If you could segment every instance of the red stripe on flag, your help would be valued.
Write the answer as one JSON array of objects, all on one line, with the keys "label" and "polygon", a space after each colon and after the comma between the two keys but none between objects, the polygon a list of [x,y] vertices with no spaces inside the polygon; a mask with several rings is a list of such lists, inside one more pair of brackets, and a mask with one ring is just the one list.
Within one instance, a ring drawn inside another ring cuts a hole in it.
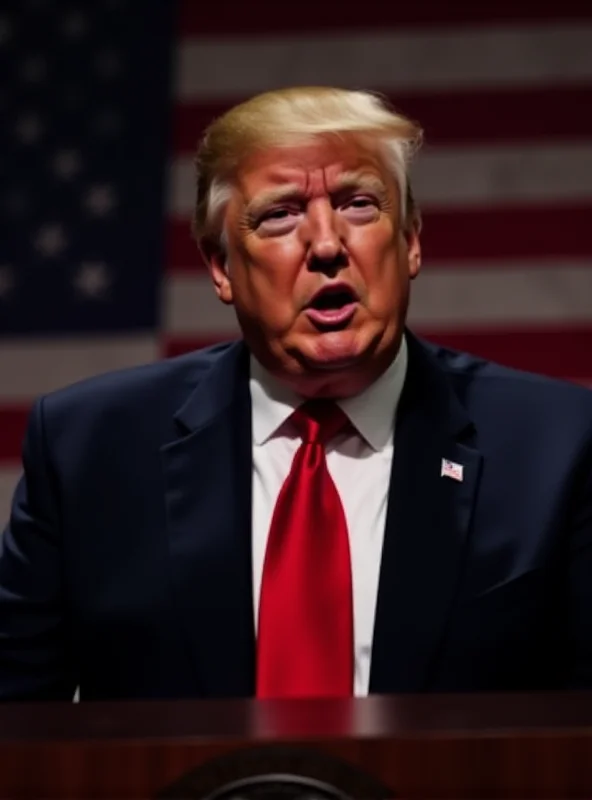
[{"label": "red stripe on flag", "polygon": [[[439,260],[460,267],[464,264],[472,266],[475,261],[526,259],[533,261],[542,259],[547,263],[551,260],[592,257],[592,238],[590,234],[592,207],[587,206],[571,206],[486,209],[462,209],[438,212],[429,210],[424,214],[423,247],[426,263],[437,268]],[[169,220],[167,242],[167,268],[169,272],[181,273],[198,271],[204,268],[191,233],[188,220]]]},{"label": "red stripe on flag", "polygon": [[[417,334],[448,347],[471,353],[514,368],[550,376],[592,382],[592,365],[588,359],[582,358],[582,353],[592,353],[592,326],[571,329],[546,327],[538,329],[514,329],[479,332],[464,330],[440,332],[414,329]],[[221,341],[221,338],[187,337],[171,337],[164,347],[167,356],[177,355]]]},{"label": "red stripe on flag", "polygon": [[163,353],[164,357],[172,357],[196,350],[214,345],[223,341],[231,341],[233,337],[210,337],[197,335],[189,337],[184,336],[170,337],[165,341]]},{"label": "red stripe on flag", "polygon": [[0,437],[0,464],[7,461],[12,462],[20,460],[22,444],[29,414],[29,407],[26,405],[0,405],[0,431],[2,435]]},{"label": "red stripe on flag", "polygon": [[592,208],[587,205],[516,208],[506,205],[502,208],[456,210],[428,213],[424,214],[423,249],[426,260],[454,260],[461,267],[463,261],[469,263],[478,260],[544,259],[547,263],[551,258],[582,258],[592,255],[592,240],[589,233],[592,216]]},{"label": "red stripe on flag", "polygon": [[184,219],[173,219],[168,220],[166,228],[166,261],[165,268],[168,272],[181,273],[206,269],[198,251],[196,243],[192,236],[190,220]]},{"label": "red stripe on flag", "polygon": [[385,29],[389,27],[425,27],[437,25],[446,28],[462,25],[554,21],[577,19],[589,19],[592,15],[591,7],[580,0],[564,0],[560,3],[534,3],[529,0],[483,0],[471,3],[444,3],[439,0],[387,3],[382,0],[373,0],[364,3],[363,7],[356,3],[342,3],[337,7],[331,3],[323,3],[316,0],[300,0],[297,7],[261,0],[257,3],[234,3],[230,7],[225,3],[210,3],[205,12],[203,4],[192,0],[181,0],[177,27],[182,36],[229,35],[246,35],[283,32],[290,34],[324,31]]},{"label": "red stripe on flag", "polygon": [[584,382],[592,380],[592,364],[590,360],[582,357],[583,353],[592,353],[592,328],[588,327],[569,329],[565,327],[558,328],[548,327],[538,329],[518,330],[513,329],[482,332],[470,331],[424,332],[425,337],[447,347],[476,354],[485,358],[514,368],[549,376],[576,380]]},{"label": "red stripe on flag", "polygon": [[[394,107],[407,116],[417,120],[424,128],[427,144],[464,144],[535,141],[539,144],[552,141],[569,139],[580,140],[592,136],[592,114],[583,114],[582,109],[592,108],[592,86],[576,87],[548,87],[525,89],[447,91],[423,94],[386,94]],[[245,98],[237,98],[233,101],[222,104],[180,104],[175,108],[173,123],[173,150],[176,155],[193,154],[201,133],[211,121]]]}]

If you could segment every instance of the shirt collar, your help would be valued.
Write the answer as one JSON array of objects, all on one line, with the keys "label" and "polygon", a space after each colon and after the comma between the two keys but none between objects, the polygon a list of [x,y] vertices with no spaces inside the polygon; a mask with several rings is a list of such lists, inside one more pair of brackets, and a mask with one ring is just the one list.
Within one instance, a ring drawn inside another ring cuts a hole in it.
[{"label": "shirt collar", "polygon": [[[338,401],[339,405],[360,434],[376,452],[383,449],[389,442],[394,430],[395,414],[403,387],[407,370],[408,353],[406,340],[404,336],[397,356],[384,373],[372,384],[360,394]],[[275,378],[251,355],[250,364],[250,387],[252,406],[252,427],[254,444],[261,445],[279,429],[298,406],[303,403],[303,399]]]}]

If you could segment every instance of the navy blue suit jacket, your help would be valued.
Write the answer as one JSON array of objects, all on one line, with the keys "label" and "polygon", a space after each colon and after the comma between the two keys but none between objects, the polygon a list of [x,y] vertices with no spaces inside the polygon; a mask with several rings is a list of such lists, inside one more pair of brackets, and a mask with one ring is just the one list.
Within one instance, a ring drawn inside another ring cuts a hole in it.
[{"label": "navy blue suit jacket", "polygon": [[[0,698],[69,699],[79,684],[82,698],[169,698],[250,696],[254,689],[255,659],[251,562],[251,421],[247,348],[240,341],[139,368],[95,378],[40,399],[32,411],[24,449],[24,477],[18,487],[0,555]],[[409,335],[409,369],[397,419],[395,450],[379,586],[370,678],[370,692],[525,690],[592,687],[592,393],[582,388],[512,371],[481,360],[428,345]],[[443,457],[463,466],[463,482],[440,476]]]}]

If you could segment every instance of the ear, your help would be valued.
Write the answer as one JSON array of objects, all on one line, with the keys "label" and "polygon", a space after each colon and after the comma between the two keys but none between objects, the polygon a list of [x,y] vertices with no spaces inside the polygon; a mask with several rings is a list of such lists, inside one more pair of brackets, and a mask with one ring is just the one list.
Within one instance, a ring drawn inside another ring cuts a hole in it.
[{"label": "ear", "polygon": [[199,249],[206,264],[217,295],[222,302],[229,305],[233,303],[232,285],[229,277],[226,251],[223,247],[220,242],[213,239],[205,239],[200,242]]},{"label": "ear", "polygon": [[412,225],[409,230],[405,233],[405,237],[407,245],[408,257],[408,263],[409,275],[412,280],[416,278],[420,271],[421,265],[421,246],[420,242],[419,231],[416,225]]}]

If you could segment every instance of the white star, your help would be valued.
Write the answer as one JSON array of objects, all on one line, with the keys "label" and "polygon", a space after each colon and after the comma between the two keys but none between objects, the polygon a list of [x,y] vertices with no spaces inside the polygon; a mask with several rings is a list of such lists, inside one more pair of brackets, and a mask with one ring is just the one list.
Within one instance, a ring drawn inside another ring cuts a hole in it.
[{"label": "white star", "polygon": [[80,156],[78,152],[74,150],[62,150],[57,153],[52,162],[53,170],[57,177],[67,181],[72,178],[80,171],[82,164]]},{"label": "white star", "polygon": [[108,185],[97,185],[90,189],[85,198],[85,206],[93,216],[103,217],[109,214],[115,206],[117,199],[112,187]]},{"label": "white star", "polygon": [[43,255],[47,257],[53,257],[57,256],[66,248],[68,243],[62,226],[58,224],[45,224],[39,229],[35,238],[35,248]]},{"label": "white star", "polygon": [[104,78],[113,78],[120,72],[121,66],[121,59],[115,51],[105,51],[96,57],[95,65],[97,73]]},{"label": "white star", "polygon": [[121,121],[119,116],[115,112],[107,111],[101,114],[96,118],[93,126],[95,131],[100,134],[111,135],[115,134],[121,129]]},{"label": "white star", "polygon": [[46,77],[47,71],[46,63],[42,57],[32,57],[23,62],[20,73],[23,80],[29,83],[39,83]]},{"label": "white star", "polygon": [[73,284],[80,294],[93,299],[98,299],[104,296],[107,292],[112,282],[107,265],[103,262],[83,262],[73,280]]},{"label": "white star", "polygon": [[11,37],[12,33],[12,27],[9,22],[7,18],[3,17],[0,20],[0,47],[7,43]]},{"label": "white star", "polygon": [[15,281],[12,267],[8,265],[0,265],[0,299],[6,297],[14,287]]},{"label": "white star", "polygon": [[61,29],[64,36],[73,39],[78,39],[82,37],[88,28],[87,20],[84,14],[80,12],[74,12],[65,17],[61,26]]}]

